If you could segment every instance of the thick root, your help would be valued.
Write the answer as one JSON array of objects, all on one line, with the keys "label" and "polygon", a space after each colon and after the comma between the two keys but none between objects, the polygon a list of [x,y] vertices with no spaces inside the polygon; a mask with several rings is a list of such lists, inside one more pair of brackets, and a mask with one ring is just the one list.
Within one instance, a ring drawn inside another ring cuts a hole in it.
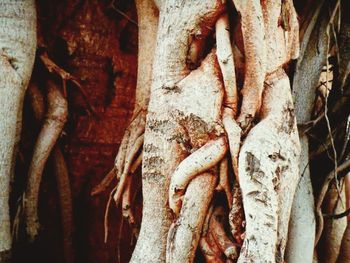
[{"label": "thick root", "polygon": [[193,262],[194,256],[200,239],[202,228],[210,202],[211,201],[216,183],[216,177],[212,174],[208,173],[204,173],[193,179],[189,185],[185,194],[182,208],[178,219],[172,225],[168,233],[167,246],[167,262]]},{"label": "thick root", "polygon": [[285,258],[287,262],[293,263],[297,263],[305,260],[305,262],[311,262],[313,258],[316,228],[315,209],[315,205],[312,185],[311,182],[309,164],[309,152],[308,139],[306,135],[300,135],[301,149],[301,153],[299,165],[299,172],[301,175],[295,194],[290,218],[289,227],[288,239]]},{"label": "thick root", "polygon": [[341,243],[341,247],[339,252],[339,256],[337,262],[338,263],[348,263],[350,259],[350,227],[349,220],[347,226],[347,227],[344,233],[343,238]]},{"label": "thick root", "polygon": [[169,206],[177,216],[179,214],[181,207],[181,200],[187,186],[192,179],[196,176],[206,171],[214,166],[225,156],[227,149],[226,140],[223,136],[217,139],[217,140],[209,142],[182,161],[177,168],[171,178],[169,190]]},{"label": "thick root", "polygon": [[47,85],[48,94],[47,97],[48,105],[48,109],[46,118],[37,140],[34,151],[29,171],[27,187],[25,193],[25,207],[26,229],[29,238],[33,241],[38,234],[39,229],[38,210],[38,201],[41,178],[46,162],[57,140],[61,133],[67,118],[68,111],[67,106],[67,102],[54,82],[48,80]]},{"label": "thick root", "polygon": [[244,85],[242,91],[243,99],[240,114],[237,120],[241,127],[244,131],[249,128],[256,114],[259,110],[261,106],[261,101],[266,71],[265,36],[265,29],[262,8],[259,0],[249,0],[244,2],[241,0],[232,0],[241,17],[241,21],[245,54],[245,74]]},{"label": "thick root", "polygon": [[339,37],[339,54],[341,54],[339,63],[339,82],[342,89],[345,85],[347,80],[350,72],[350,47],[349,49],[350,43],[350,18],[346,15],[350,7],[350,5],[347,1],[343,1],[341,4],[341,23]]},{"label": "thick root", "polygon": [[216,52],[223,79],[225,90],[224,107],[232,108],[232,114],[235,118],[237,111],[237,106],[238,100],[235,70],[232,48],[230,40],[229,22],[227,14],[223,14],[217,21],[216,24],[216,38],[217,52]]},{"label": "thick root", "polygon": [[246,234],[238,262],[283,262],[288,230],[288,222],[294,194],[299,177],[298,162],[300,151],[299,142],[288,77],[280,70],[267,79],[261,113],[262,120],[250,131],[244,142],[240,152],[239,161],[239,175],[246,221]]}]

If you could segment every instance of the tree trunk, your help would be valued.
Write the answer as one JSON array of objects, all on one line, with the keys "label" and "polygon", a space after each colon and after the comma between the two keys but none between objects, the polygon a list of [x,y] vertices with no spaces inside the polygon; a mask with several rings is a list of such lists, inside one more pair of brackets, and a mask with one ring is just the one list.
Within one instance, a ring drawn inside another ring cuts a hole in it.
[{"label": "tree trunk", "polygon": [[20,1],[2,0],[0,3],[0,69],[1,73],[0,86],[0,115],[2,118],[0,125],[0,133],[2,137],[0,141],[0,187],[1,191],[0,200],[0,262],[8,262],[11,249],[11,233],[10,228],[9,205],[10,179],[11,179],[15,160],[15,146],[19,132],[18,132],[24,94],[30,78],[34,61],[36,45],[36,13],[34,0]]}]

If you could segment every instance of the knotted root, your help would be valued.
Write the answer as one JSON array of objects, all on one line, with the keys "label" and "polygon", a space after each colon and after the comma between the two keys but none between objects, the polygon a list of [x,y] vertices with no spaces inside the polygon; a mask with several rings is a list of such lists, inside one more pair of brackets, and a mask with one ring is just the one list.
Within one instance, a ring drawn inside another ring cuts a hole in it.
[{"label": "knotted root", "polygon": [[47,114],[42,128],[36,142],[30,167],[29,169],[27,187],[24,195],[25,205],[24,209],[26,220],[26,231],[31,241],[33,241],[38,234],[39,229],[38,210],[38,201],[40,184],[43,171],[47,160],[57,140],[61,133],[67,118],[68,110],[66,101],[58,87],[52,80],[48,80],[47,85],[47,99],[48,105]]},{"label": "knotted root", "polygon": [[216,184],[216,176],[210,173],[204,173],[192,180],[188,186],[185,195],[184,195],[182,208],[178,219],[172,224],[168,233],[167,246],[167,262],[193,262],[195,253],[201,234],[202,228],[210,202],[212,198]]},{"label": "knotted root", "polygon": [[206,171],[217,164],[226,154],[227,148],[226,138],[220,136],[218,139],[209,142],[194,152],[181,162],[175,171],[171,178],[169,189],[169,206],[177,216],[179,213],[181,208],[182,198],[183,195],[189,182],[198,175]]}]

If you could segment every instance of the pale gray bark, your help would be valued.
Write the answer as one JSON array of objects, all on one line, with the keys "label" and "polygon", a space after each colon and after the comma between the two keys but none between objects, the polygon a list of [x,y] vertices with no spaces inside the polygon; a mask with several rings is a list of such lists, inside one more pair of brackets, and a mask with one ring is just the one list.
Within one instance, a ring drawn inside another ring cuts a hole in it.
[{"label": "pale gray bark", "polygon": [[0,3],[0,104],[0,132],[1,136],[0,143],[0,244],[0,262],[6,262],[1,256],[11,249],[11,240],[9,210],[9,186],[14,159],[15,146],[19,132],[18,132],[23,99],[31,74],[35,56],[36,44],[36,13],[34,0],[1,0]]}]

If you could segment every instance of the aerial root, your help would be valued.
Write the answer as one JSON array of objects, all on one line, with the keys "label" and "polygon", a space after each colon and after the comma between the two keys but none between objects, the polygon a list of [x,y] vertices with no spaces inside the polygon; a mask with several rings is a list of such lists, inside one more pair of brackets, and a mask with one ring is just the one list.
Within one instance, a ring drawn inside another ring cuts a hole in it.
[{"label": "aerial root", "polygon": [[69,73],[60,67],[53,61],[51,59],[46,51],[39,55],[39,56],[42,62],[50,73],[55,73],[61,77],[62,81],[63,90],[63,94],[65,98],[67,97],[66,82],[70,81],[75,84],[75,85],[79,90],[83,97],[87,105],[89,112],[93,114],[96,117],[98,117],[95,109],[89,100],[87,95],[80,83],[79,80]]},{"label": "aerial root", "polygon": [[177,216],[180,212],[181,204],[181,199],[187,186],[197,175],[202,173],[206,171],[217,164],[221,160],[223,159],[226,153],[227,149],[227,143],[225,137],[219,137],[217,140],[210,141],[183,160],[179,165],[172,176],[169,189],[169,206]]},{"label": "aerial root", "polygon": [[48,108],[46,118],[43,125],[36,142],[32,159],[29,170],[28,181],[24,197],[25,203],[26,230],[30,240],[34,240],[37,235],[39,230],[38,209],[38,203],[40,183],[43,171],[47,160],[56,142],[62,131],[68,115],[67,102],[60,91],[57,85],[52,81],[48,79],[47,86],[48,95],[47,96]]},{"label": "aerial root", "polygon": [[[139,156],[132,165],[130,169],[130,176],[127,176],[125,187],[125,188],[122,195],[122,209],[123,217],[127,219],[131,227],[134,228],[136,223],[135,224],[135,219],[134,214],[132,210],[132,204],[133,204],[139,189],[141,185],[141,181],[140,178],[136,178],[135,176],[135,172],[140,165],[142,161],[142,154],[139,155]],[[136,230],[138,229],[134,229],[132,230]],[[136,234],[137,236],[137,233],[133,233]]]},{"label": "aerial root", "polygon": [[144,137],[142,134],[138,139],[136,139],[135,143],[128,154],[125,161],[124,170],[120,178],[116,192],[113,197],[117,205],[118,205],[126,183],[127,176],[128,176],[130,172],[130,168],[132,164],[132,162],[136,155],[142,147],[143,143]]},{"label": "aerial root", "polygon": [[57,185],[60,201],[61,217],[63,237],[63,253],[65,263],[70,263],[74,262],[73,241],[73,215],[72,198],[70,184],[68,168],[61,149],[57,143],[53,151],[54,167],[55,174]]},{"label": "aerial root", "polygon": [[124,134],[124,135],[118,150],[118,153],[115,160],[115,166],[103,179],[98,185],[94,187],[91,193],[92,196],[99,194],[107,189],[116,177],[119,181],[123,173],[126,162],[126,158],[134,148],[133,148],[136,143],[136,140],[144,133],[145,125],[145,117],[146,113],[143,109],[138,109],[132,118],[130,123]]},{"label": "aerial root", "polygon": [[105,191],[116,177],[115,168],[112,168],[99,184],[93,188],[91,192],[91,196],[94,196],[99,194]]}]

